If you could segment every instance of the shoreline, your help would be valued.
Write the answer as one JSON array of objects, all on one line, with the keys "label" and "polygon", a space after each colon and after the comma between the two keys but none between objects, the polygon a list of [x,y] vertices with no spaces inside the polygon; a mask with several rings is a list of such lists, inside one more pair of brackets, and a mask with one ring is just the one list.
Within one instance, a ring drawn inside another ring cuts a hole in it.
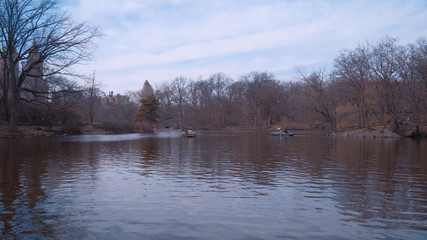
[{"label": "shoreline", "polygon": [[87,135],[101,135],[114,134],[118,134],[111,131],[107,131],[107,130],[90,126],[82,127],[80,134],[66,134],[62,127],[53,127],[49,130],[47,126],[33,125],[18,126],[19,133],[13,137],[9,132],[9,127],[3,124],[0,128],[0,138],[26,137],[43,137],[64,136]]},{"label": "shoreline", "polygon": [[[142,133],[141,131],[125,132],[115,132],[107,130],[101,127],[93,126],[86,126],[81,128],[80,133],[76,134],[67,134],[62,127],[58,126],[53,127],[49,130],[47,126],[33,125],[22,125],[18,127],[19,132],[17,135],[13,136],[9,133],[9,129],[7,125],[0,125],[0,138],[27,137],[42,137],[65,136],[92,135],[110,135],[117,134],[138,133]],[[300,129],[302,131],[310,131],[317,132],[321,135],[327,135],[336,137],[359,138],[405,138],[411,136],[403,136],[386,129],[369,129],[363,128],[354,130],[334,133],[329,133],[326,131],[321,131],[317,130],[309,129],[304,130]],[[225,128],[223,129],[214,129],[217,130],[244,130],[240,128]],[[421,138],[425,137],[423,134]],[[246,130],[251,130],[249,129],[243,129]]]},{"label": "shoreline", "polygon": [[385,129],[371,129],[364,128],[360,129],[349,131],[340,132],[331,134],[333,136],[341,137],[354,138],[404,138],[404,136],[402,136],[389,130]]}]

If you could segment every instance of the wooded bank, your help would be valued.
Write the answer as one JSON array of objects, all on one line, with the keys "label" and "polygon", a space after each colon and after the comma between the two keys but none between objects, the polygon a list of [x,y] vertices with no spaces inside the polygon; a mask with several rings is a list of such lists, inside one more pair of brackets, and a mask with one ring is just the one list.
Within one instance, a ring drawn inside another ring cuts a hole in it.
[{"label": "wooded bank", "polygon": [[[232,79],[224,73],[215,73],[205,79],[194,80],[184,76],[179,76],[170,81],[166,81],[154,90],[146,80],[142,89],[137,91],[130,91],[123,95],[110,93],[106,94],[99,90],[99,83],[94,78],[84,86],[75,86],[74,90],[48,101],[35,101],[23,104],[19,119],[21,123],[55,126],[59,125],[70,128],[79,128],[89,125],[98,125],[113,132],[139,131],[155,127],[160,128],[164,127],[202,129],[224,129],[231,128],[264,129],[275,127],[281,127],[291,129],[323,129],[332,132],[340,132],[358,129],[386,129],[401,135],[418,135],[425,131],[427,120],[427,42],[425,38],[418,39],[414,44],[400,45],[397,39],[387,37],[376,43],[367,42],[351,49],[341,51],[334,60],[334,68],[330,71],[320,69],[308,72],[301,68],[297,69],[299,78],[287,82],[279,80],[272,73],[255,71],[243,75],[238,79]],[[8,108],[2,102],[2,109]]]}]

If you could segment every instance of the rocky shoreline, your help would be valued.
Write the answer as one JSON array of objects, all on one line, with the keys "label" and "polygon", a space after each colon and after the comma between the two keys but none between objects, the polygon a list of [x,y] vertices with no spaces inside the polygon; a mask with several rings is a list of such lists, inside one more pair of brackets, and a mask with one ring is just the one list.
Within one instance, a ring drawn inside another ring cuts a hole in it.
[{"label": "rocky shoreline", "polygon": [[363,138],[400,138],[402,137],[398,134],[386,129],[357,129],[357,130],[341,132],[339,133],[331,134],[334,136],[342,137]]}]

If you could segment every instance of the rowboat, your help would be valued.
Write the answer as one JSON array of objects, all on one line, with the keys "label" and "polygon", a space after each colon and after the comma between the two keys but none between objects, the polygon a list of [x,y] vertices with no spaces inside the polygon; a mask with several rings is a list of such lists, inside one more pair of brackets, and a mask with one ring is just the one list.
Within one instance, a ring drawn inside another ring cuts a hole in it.
[{"label": "rowboat", "polygon": [[190,130],[191,131],[184,131],[186,132],[182,133],[182,136],[187,137],[195,137],[196,133],[195,132]]},{"label": "rowboat", "polygon": [[271,132],[271,135],[274,136],[294,136],[294,133],[288,132],[289,133],[281,132]]}]

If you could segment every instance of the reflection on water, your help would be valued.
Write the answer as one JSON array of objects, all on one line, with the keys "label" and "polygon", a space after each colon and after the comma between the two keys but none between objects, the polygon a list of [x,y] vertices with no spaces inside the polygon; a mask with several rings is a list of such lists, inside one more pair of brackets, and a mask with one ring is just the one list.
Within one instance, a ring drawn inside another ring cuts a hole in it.
[{"label": "reflection on water", "polygon": [[0,139],[0,238],[13,239],[29,238],[82,239],[315,239],[422,239],[427,233],[427,141],[407,139],[346,139],[317,136],[273,137],[264,132],[243,131],[239,132],[217,131],[198,132],[197,138],[183,138],[178,131],[166,131],[153,134],[86,136],[59,138]]}]

